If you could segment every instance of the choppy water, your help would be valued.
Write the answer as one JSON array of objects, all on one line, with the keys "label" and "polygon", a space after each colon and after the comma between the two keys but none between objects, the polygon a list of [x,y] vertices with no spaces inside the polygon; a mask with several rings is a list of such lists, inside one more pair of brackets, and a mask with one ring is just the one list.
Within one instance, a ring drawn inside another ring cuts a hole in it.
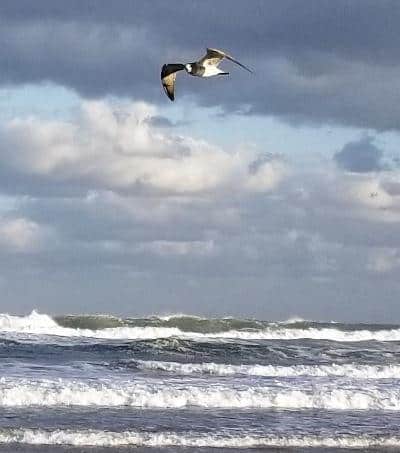
[{"label": "choppy water", "polygon": [[33,312],[30,316],[19,317],[0,314],[0,451],[130,451],[178,451],[185,452],[224,451],[338,451],[351,450],[400,451],[400,325],[348,325],[336,323],[319,323],[296,320],[280,323],[253,320],[207,319],[185,316],[155,317],[144,319],[121,319],[109,316],[70,316],[54,318]]}]

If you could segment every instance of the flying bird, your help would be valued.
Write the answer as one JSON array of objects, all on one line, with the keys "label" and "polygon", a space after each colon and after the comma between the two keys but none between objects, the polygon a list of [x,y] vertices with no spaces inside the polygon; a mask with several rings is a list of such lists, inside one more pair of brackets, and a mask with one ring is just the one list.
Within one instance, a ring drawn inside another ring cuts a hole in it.
[{"label": "flying bird", "polygon": [[207,48],[206,55],[194,63],[182,64],[164,64],[161,73],[161,80],[165,92],[172,102],[175,98],[174,91],[176,76],[178,71],[185,70],[189,75],[200,77],[209,77],[219,75],[229,75],[229,72],[225,72],[218,68],[221,61],[225,58],[233,62],[252,73],[253,71],[223,51],[216,49]]}]

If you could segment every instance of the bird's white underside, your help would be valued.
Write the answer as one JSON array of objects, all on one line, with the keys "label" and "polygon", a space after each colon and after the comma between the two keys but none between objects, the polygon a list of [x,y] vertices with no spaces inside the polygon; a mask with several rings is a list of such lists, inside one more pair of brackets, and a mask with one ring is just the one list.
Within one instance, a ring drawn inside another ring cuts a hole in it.
[{"label": "bird's white underside", "polygon": [[208,77],[215,76],[224,72],[224,71],[215,66],[207,65],[206,64],[204,74],[203,72],[202,77]]}]

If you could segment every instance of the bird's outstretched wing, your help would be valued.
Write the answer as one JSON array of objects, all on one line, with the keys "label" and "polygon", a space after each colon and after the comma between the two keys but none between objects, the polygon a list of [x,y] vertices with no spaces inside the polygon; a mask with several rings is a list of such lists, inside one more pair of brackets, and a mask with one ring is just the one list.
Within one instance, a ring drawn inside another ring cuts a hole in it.
[{"label": "bird's outstretched wing", "polygon": [[177,72],[184,69],[184,64],[164,64],[161,71],[161,79],[164,90],[170,100],[174,102],[174,90],[176,75]]},{"label": "bird's outstretched wing", "polygon": [[199,64],[203,65],[204,66],[210,65],[214,66],[218,66],[218,65],[224,57],[225,58],[237,64],[246,70],[252,73],[253,71],[238,61],[228,54],[222,51],[217,49],[207,48],[207,52],[206,55],[199,60]]},{"label": "bird's outstretched wing", "polygon": [[225,56],[223,52],[216,49],[207,48],[207,50],[206,55],[199,60],[198,63],[203,66],[218,66],[218,65]]}]

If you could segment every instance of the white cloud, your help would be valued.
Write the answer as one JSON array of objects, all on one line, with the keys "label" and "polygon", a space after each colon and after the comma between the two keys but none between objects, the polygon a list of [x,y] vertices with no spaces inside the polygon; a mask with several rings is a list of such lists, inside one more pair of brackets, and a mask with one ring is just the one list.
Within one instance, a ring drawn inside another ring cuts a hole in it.
[{"label": "white cloud", "polygon": [[281,161],[277,160],[271,160],[264,163],[258,167],[256,171],[247,176],[245,179],[244,187],[251,192],[264,192],[269,191],[276,187],[283,178],[287,173],[287,169]]},{"label": "white cloud", "polygon": [[309,201],[299,199],[300,203],[304,202],[307,203],[318,198],[325,203],[327,210],[337,210],[340,217],[345,218],[362,219],[379,223],[391,223],[395,224],[400,222],[400,195],[398,191],[399,184],[394,181],[396,172],[382,172],[368,175],[352,173],[353,174],[344,174],[329,166],[324,169],[319,168],[318,172],[312,175],[303,175],[303,177],[309,177],[314,193],[310,194],[311,197]]},{"label": "white cloud", "polygon": [[381,274],[387,273],[395,269],[400,268],[400,255],[398,250],[394,248],[379,248],[371,251],[369,259],[367,265],[367,269],[373,272]]},{"label": "white cloud", "polygon": [[376,209],[383,209],[392,207],[394,202],[393,198],[385,189],[382,185],[380,180],[376,177],[364,177],[355,177],[347,182],[347,193],[352,201],[357,204]]},{"label": "white cloud", "polygon": [[0,219],[0,248],[11,251],[22,252],[30,252],[37,251],[43,244],[46,238],[47,233],[45,228],[42,227],[36,223],[28,219],[20,217],[21,218],[14,218],[8,219],[6,218]]},{"label": "white cloud", "polygon": [[216,253],[216,248],[214,243],[212,240],[204,241],[170,241],[160,240],[158,241],[153,241],[139,244],[136,248],[136,252],[150,252],[162,256],[169,256],[173,255],[184,256],[188,255],[203,256],[209,256]]},{"label": "white cloud", "polygon": [[192,194],[227,189],[237,191],[261,192],[272,190],[284,177],[284,163],[272,160],[261,165],[254,171],[250,171],[250,166],[257,156],[253,150],[244,150],[232,153],[201,140],[195,140],[189,137],[174,135],[169,131],[154,127],[148,119],[156,115],[158,110],[146,103],[132,103],[117,108],[106,102],[83,102],[80,113],[72,122],[62,121],[47,121],[37,118],[14,119],[0,129],[0,159],[16,172],[38,176],[49,181],[56,181],[118,191],[132,191],[143,190],[177,194]]}]

